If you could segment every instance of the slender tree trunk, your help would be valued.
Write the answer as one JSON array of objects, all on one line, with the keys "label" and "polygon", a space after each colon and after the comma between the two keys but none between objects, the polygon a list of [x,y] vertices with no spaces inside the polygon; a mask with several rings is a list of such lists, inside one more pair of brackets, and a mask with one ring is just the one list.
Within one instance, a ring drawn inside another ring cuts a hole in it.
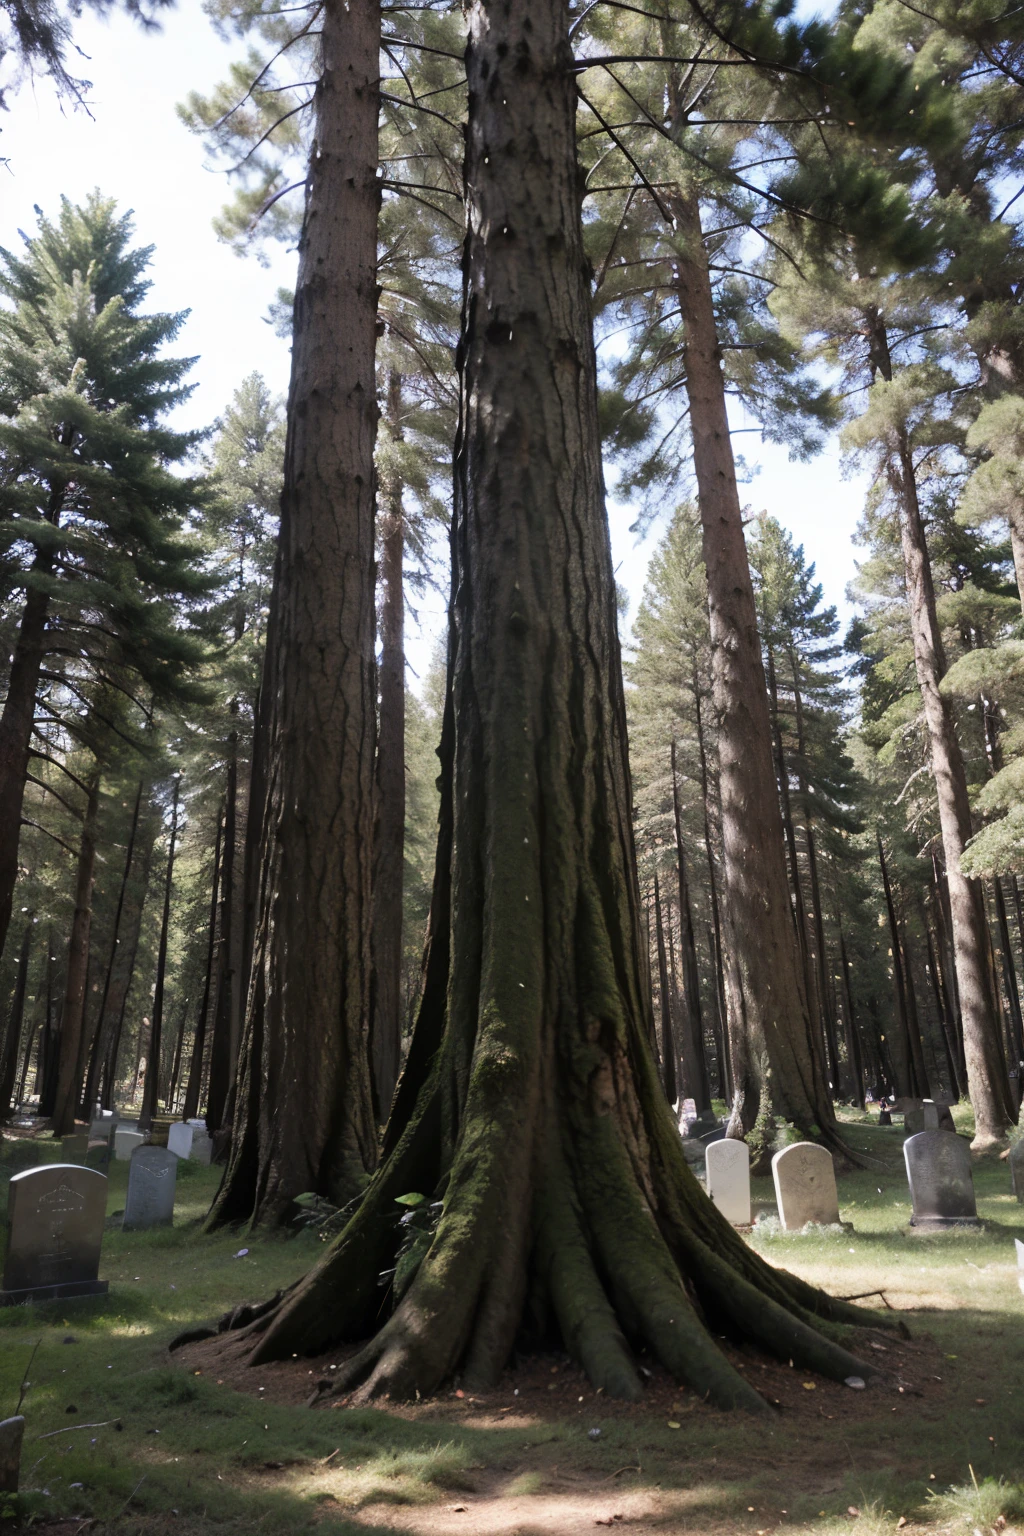
[{"label": "slender tree trunk", "polygon": [[928,1092],[924,1071],[920,1037],[915,1038],[916,1014],[911,1016],[910,1003],[912,982],[907,973],[908,967],[880,833],[875,833],[888,919],[893,967],[893,981],[897,1037],[890,1042],[890,1054],[896,1073],[896,1090],[899,1096],[924,1097]]},{"label": "slender tree trunk", "polygon": [[[18,849],[39,678],[47,647],[46,631],[50,607],[49,583],[53,569],[53,552],[42,548],[34,559],[22,615],[11,661],[7,694],[0,717],[0,953],[5,944],[13,907],[14,891],[18,873]],[[48,520],[56,523],[60,497],[55,492],[51,497]]]},{"label": "slender tree trunk", "polygon": [[147,1057],[147,1066],[143,1099],[139,1120],[140,1130],[148,1130],[159,1107],[161,1068],[162,1029],[172,888],[176,844],[178,829],[178,811],[181,781],[180,773],[174,777],[169,844],[165,879],[163,908],[158,949],[157,966]]},{"label": "slender tree trunk", "polygon": [[[906,427],[898,426],[888,468],[890,484],[899,508],[901,538],[917,678],[929,737],[949,895],[953,947],[962,1017],[968,1083],[976,1130],[973,1146],[982,1150],[1001,1140],[1016,1117],[999,1039],[997,1007],[986,961],[986,927],[981,885],[961,872],[960,858],[972,832],[966,773],[949,700],[941,693],[940,684],[947,667],[937,614],[933,577],[919,502],[912,452]],[[893,377],[887,339],[881,317],[871,314],[873,360],[886,379]]]},{"label": "slender tree trunk", "polygon": [[234,1014],[237,978],[233,975],[234,899],[234,879],[236,852],[237,772],[237,735],[233,734],[226,785],[223,838],[219,875],[215,870],[214,889],[219,890],[218,939],[216,948],[214,1006],[210,1053],[207,1105],[207,1120],[210,1131],[219,1131],[225,1124],[232,1077],[236,1064],[232,1051],[232,1041],[235,1035]]},{"label": "slender tree trunk", "polygon": [[932,982],[932,986],[946,1066],[951,1091],[955,1097],[959,1098],[959,1087],[954,1049],[954,1039],[948,1016],[947,1002],[936,958],[936,952],[931,928],[925,916],[925,929],[927,949],[928,969]]},{"label": "slender tree trunk", "polygon": [[815,962],[815,983],[828,1063],[835,1095],[840,1093],[840,1066],[833,990],[829,984],[826,947],[819,875],[817,847],[808,781],[803,767],[807,759],[802,696],[796,656],[791,649],[789,657],[793,691],[797,742],[798,770],[797,779],[804,809],[804,826],[814,938]]},{"label": "slender tree trunk", "polygon": [[716,1043],[719,1061],[721,1095],[730,1105],[733,1097],[733,1076],[729,1057],[725,970],[716,862],[712,844],[712,792],[698,677],[694,671],[692,683],[704,819],[704,842],[709,884],[709,898],[712,922],[713,940],[710,949],[713,965]]},{"label": "slender tree trunk", "polygon": [[[380,619],[379,714],[375,784],[376,796],[373,913],[373,989],[372,1056],[376,1105],[381,1119],[387,1118],[398,1074],[401,1045],[401,989],[405,804],[405,668],[403,572],[405,533],[402,479],[394,466],[389,466],[380,479],[380,577],[382,592]],[[394,369],[388,379],[387,415],[391,439],[398,441],[402,435],[402,378]]]},{"label": "slender tree trunk", "polygon": [[[207,1021],[210,999],[216,939],[219,884],[224,877],[221,855],[222,818],[218,818],[210,909],[207,955],[203,993],[195,1029],[182,1117],[185,1121],[198,1116],[203,1069]],[[208,1129],[212,1124],[212,1118],[208,1115]]]},{"label": "slender tree trunk", "polygon": [[933,884],[941,963],[944,985],[949,997],[949,1011],[955,1033],[957,1076],[961,1098],[967,1094],[967,1077],[962,1018],[959,1001],[959,991],[951,935],[951,922],[946,881],[937,857],[933,851],[932,858]]},{"label": "slender tree trunk", "polygon": [[850,965],[841,924],[839,930],[840,959],[842,971],[847,1052],[854,1093],[854,1101],[862,1111],[865,1107],[864,1074],[863,1057],[853,1002]]},{"label": "slender tree trunk", "polygon": [[55,960],[53,927],[49,924],[47,932],[47,951],[45,977],[45,1012],[36,1077],[35,1088],[38,1100],[38,1112],[41,1117],[49,1118],[52,1112],[56,1088],[56,1031],[53,1019],[54,993],[54,970]]},{"label": "slender tree trunk", "polygon": [[55,1103],[52,1113],[53,1129],[56,1137],[73,1133],[80,1089],[79,1067],[83,1033],[92,911],[91,907],[96,854],[95,839],[100,777],[97,770],[88,781],[88,797],[83,821],[76,879],[75,909],[68,952],[64,1002],[61,1016],[59,1061]]},{"label": "slender tree trunk", "polygon": [[654,897],[659,984],[660,1022],[660,1049],[663,1087],[668,1105],[674,1105],[678,1095],[676,1076],[676,1051],[671,1012],[671,1000],[659,883],[655,873]]},{"label": "slender tree trunk", "polygon": [[83,1097],[86,1109],[90,1114],[100,1088],[103,1065],[108,1058],[110,1042],[114,1028],[114,1020],[109,1009],[112,981],[119,956],[121,929],[127,891],[132,873],[132,865],[145,784],[139,782],[129,830],[124,867],[114,917],[110,956],[106,970]]},{"label": "slender tree trunk", "polygon": [[19,1057],[19,1047],[22,1030],[34,920],[30,917],[26,923],[21,944],[14,990],[0,1057],[0,1124],[8,1121],[15,1106],[15,1090]]},{"label": "slender tree trunk", "polygon": [[1009,1004],[1011,1056],[1015,1075],[1010,1084],[1019,1112],[1021,1089],[1020,1073],[1024,1068],[1024,1022],[1005,902],[1000,880],[997,875],[992,882],[1008,1006]]},{"label": "slender tree trunk", "polygon": [[295,303],[291,380],[279,549],[254,759],[259,819],[260,868],[250,983],[235,1099],[230,1161],[210,1221],[282,1220],[296,1195],[313,1189],[342,1204],[357,1191],[376,1158],[377,1143],[368,1058],[375,690],[374,639],[374,444],[377,412],[374,363],[377,292],[378,135],[380,11],[370,0],[326,0],[320,23],[321,74],[314,95],[315,116]]},{"label": "slender tree trunk", "polygon": [[706,1115],[712,1106],[704,1043],[704,1030],[700,992],[700,984],[684,850],[676,757],[676,744],[674,738],[671,744],[671,761],[674,817],[679,893],[681,957],[685,1011],[683,1060],[685,1071],[684,1089],[686,1096],[693,1098],[698,1115]]},{"label": "slender tree trunk", "polygon": [[117,1067],[128,997],[133,979],[154,850],[158,828],[156,816],[149,812],[142,822],[140,845],[135,859],[137,870],[126,899],[126,910],[122,915],[121,928],[123,936],[107,1000],[107,1011],[112,1024],[102,1077],[102,1100],[104,1108],[111,1109],[117,1078]]},{"label": "slender tree trunk", "polygon": [[[589,283],[580,219],[575,76],[564,0],[474,0],[469,12],[462,408],[456,458],[453,588],[437,875],[423,1004],[385,1138],[385,1161],[347,1227],[319,1265],[245,1335],[255,1361],[317,1350],[330,1340],[373,1335],[337,1372],[342,1390],[404,1398],[432,1391],[458,1368],[469,1385],[494,1383],[519,1333],[528,1296],[541,1305],[597,1388],[636,1399],[642,1388],[623,1326],[676,1376],[719,1405],[763,1409],[764,1401],[720,1351],[707,1325],[713,1317],[783,1357],[846,1378],[853,1356],[819,1332],[812,1319],[864,1316],[766,1265],[727,1223],[690,1175],[647,1041],[650,1012],[634,849],[613,569],[604,510]],[[396,1258],[395,1196],[416,1189],[433,1195],[439,1206],[382,1297],[379,1276]]]},{"label": "slender tree trunk", "polygon": [[681,246],[676,268],[676,290],[685,327],[684,360],[707,575],[722,809],[723,849],[732,983],[728,1009],[731,1059],[735,1085],[731,1134],[740,1135],[753,1125],[766,1085],[759,1066],[765,1051],[771,1066],[771,1108],[809,1134],[813,1128],[838,1145],[832,1103],[812,1050],[810,1016],[788,896],[783,829],[773,770],[767,691],[730,436],[711,285],[696,195],[692,189],[681,189],[672,202]]}]

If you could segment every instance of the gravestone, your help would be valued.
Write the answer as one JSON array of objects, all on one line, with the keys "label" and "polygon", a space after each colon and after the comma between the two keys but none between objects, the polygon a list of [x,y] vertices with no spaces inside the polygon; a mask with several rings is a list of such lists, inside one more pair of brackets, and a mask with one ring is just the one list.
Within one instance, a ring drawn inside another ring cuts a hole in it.
[{"label": "gravestone", "polygon": [[733,1226],[749,1226],[751,1222],[751,1205],[749,1149],[745,1142],[733,1139],[721,1139],[707,1146],[706,1157],[707,1192],[723,1215]]},{"label": "gravestone", "polygon": [[169,1130],[176,1122],[172,1116],[164,1115],[154,1115],[151,1120],[149,1139],[151,1145],[167,1146]]},{"label": "gravestone", "polygon": [[1011,1147],[1008,1159],[1011,1179],[1011,1188],[1019,1203],[1024,1204],[1024,1136]]},{"label": "gravestone", "polygon": [[185,1159],[190,1158],[193,1141],[194,1131],[191,1125],[178,1122],[172,1125],[169,1130],[167,1142],[168,1149],[179,1157]]},{"label": "gravestone", "polygon": [[679,1117],[679,1126],[682,1136],[690,1135],[697,1118],[697,1114],[695,1102],[692,1098],[685,1098],[680,1102]]},{"label": "gravestone", "polygon": [[61,1162],[66,1163],[84,1163],[88,1149],[89,1139],[86,1134],[75,1134],[62,1137],[61,1144]]},{"label": "gravestone", "polygon": [[969,1145],[966,1141],[945,1131],[936,1130],[922,1132],[907,1139],[904,1144],[904,1153],[913,1206],[911,1225],[916,1231],[934,1231],[957,1226],[979,1226],[971,1169]]},{"label": "gravestone", "polygon": [[0,1304],[9,1305],[26,1301],[56,1299],[105,1293],[109,1285],[97,1278],[106,1205],[107,1178],[94,1170],[70,1164],[56,1164],[19,1173],[10,1179],[7,1215],[7,1241]]},{"label": "gravestone", "polygon": [[109,1165],[111,1157],[111,1141],[105,1138],[95,1139],[90,1138],[84,1162],[87,1166],[95,1169],[106,1176],[109,1171]]},{"label": "gravestone", "polygon": [[172,1224],[178,1157],[167,1148],[156,1146],[138,1146],[132,1154],[129,1170],[127,1195],[123,1223],[124,1229],[143,1229],[155,1226]]},{"label": "gravestone", "polygon": [[212,1160],[213,1144],[212,1139],[205,1130],[196,1128],[193,1135],[190,1154],[190,1159],[196,1161],[202,1165],[209,1166]]},{"label": "gravestone", "polygon": [[134,1151],[145,1142],[145,1136],[140,1132],[119,1127],[114,1136],[114,1154],[116,1160],[130,1161]]},{"label": "gravestone", "polygon": [[955,1134],[955,1126],[949,1105],[928,1099],[908,1099],[897,1100],[894,1108],[897,1113],[902,1113],[904,1121],[904,1128],[908,1136],[920,1133],[926,1130],[943,1130]]},{"label": "gravestone", "polygon": [[25,1420],[22,1414],[0,1421],[0,1493],[17,1493],[19,1487],[20,1463]]},{"label": "gravestone", "polygon": [[772,1157],[772,1169],[781,1223],[785,1231],[797,1231],[808,1224],[831,1225],[840,1223],[833,1159],[827,1149],[810,1142],[800,1142],[787,1147]]},{"label": "gravestone", "polygon": [[89,1140],[92,1142],[104,1139],[111,1143],[119,1122],[113,1115],[105,1115],[93,1120],[89,1128]]}]

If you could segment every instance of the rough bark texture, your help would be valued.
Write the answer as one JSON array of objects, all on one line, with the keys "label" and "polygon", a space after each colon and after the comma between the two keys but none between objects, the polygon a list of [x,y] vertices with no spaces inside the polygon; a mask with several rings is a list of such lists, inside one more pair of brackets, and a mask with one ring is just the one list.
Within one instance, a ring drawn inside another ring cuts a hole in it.
[{"label": "rough bark texture", "polygon": [[52,1121],[54,1136],[63,1136],[73,1132],[81,1082],[81,1062],[92,909],[92,897],[96,856],[95,839],[99,794],[99,775],[95,773],[88,782],[88,796],[83,822],[76,876],[75,906],[68,952],[64,1001],[61,1015],[59,1061]]},{"label": "rough bark texture", "polygon": [[[734,1093],[732,1135],[752,1126],[762,1094],[766,1092],[774,1112],[808,1132],[836,1142],[833,1110],[821,1070],[812,1053],[810,1017],[788,890],[784,837],[771,752],[772,735],[763,663],[731,443],[710,278],[695,194],[682,191],[672,200],[679,234],[676,287],[685,329],[684,361],[708,585],[714,697],[717,719],[729,981],[728,1014]],[[765,1051],[770,1065],[770,1082],[762,1083],[759,1063]]]},{"label": "rough bark texture", "polygon": [[[213,970],[217,923],[217,913],[220,884],[226,873],[222,865],[221,848],[223,818],[219,817],[216,836],[208,931],[207,956],[204,978],[204,987],[195,1027],[182,1115],[182,1119],[186,1121],[197,1116],[200,1102],[207,1025]],[[208,1113],[207,1126],[216,1128],[220,1124]]]},{"label": "rough bark texture", "polygon": [[[402,483],[393,466],[382,478],[380,490],[380,576],[382,591],[380,617],[379,715],[375,783],[375,818],[373,912],[373,989],[372,1056],[375,1096],[379,1117],[386,1120],[398,1075],[401,1043],[401,986],[405,812],[405,672],[403,571],[405,532]],[[389,379],[387,411],[391,436],[396,439],[401,436],[401,376],[393,370]]]},{"label": "rough bark texture", "polygon": [[83,1094],[83,1104],[90,1115],[99,1092],[102,1078],[103,1066],[107,1058],[115,1024],[115,1018],[109,1005],[115,972],[121,947],[121,929],[128,889],[133,873],[133,858],[140,817],[144,784],[139,782],[131,820],[123,870],[114,917],[110,952],[97,1014],[95,1030]]},{"label": "rough bark texture", "polygon": [[[680,939],[685,1015],[683,1026],[682,1058],[684,1070],[684,1095],[693,1098],[698,1116],[706,1115],[711,1109],[711,1095],[705,1048],[699,976],[688,881],[686,871],[678,777],[676,769],[676,744],[674,739],[671,746],[671,762],[673,786],[673,814],[676,845],[680,923]],[[724,1063],[719,1061],[719,1071],[724,1080]]]},{"label": "rough bark texture", "polygon": [[[829,1375],[865,1374],[843,1345],[844,1326],[866,1316],[767,1266],[723,1219],[689,1171],[649,1046],[650,1015],[634,854],[614,584],[601,482],[595,367],[575,153],[575,93],[564,0],[476,0],[469,13],[464,340],[461,352],[462,415],[457,451],[449,685],[443,733],[439,848],[423,1004],[387,1132],[384,1162],[346,1229],[313,1272],[252,1325],[253,1361],[317,1350],[337,1340],[373,1336],[336,1375],[366,1395],[428,1393],[460,1366],[468,1383],[493,1383],[520,1332],[559,1336],[600,1388],[629,1397],[641,1391],[631,1346],[646,1344],[674,1375],[719,1405],[764,1410],[764,1401],[721,1352],[713,1335],[729,1333]],[[423,1193],[422,1228],[397,1226],[396,1196]],[[393,1264],[403,1230],[407,1238],[386,1291],[377,1278]]]},{"label": "rough bark texture", "polygon": [[[220,826],[217,837],[219,865],[215,866],[214,885],[215,910],[211,920],[211,941],[216,927],[217,939],[214,955],[214,1004],[210,1051],[206,1122],[211,1130],[219,1130],[224,1123],[232,1076],[235,1068],[232,1050],[237,983],[234,965],[234,897],[237,809],[237,733],[232,733],[225,792],[222,850]],[[189,1092],[199,1094],[201,1078],[190,1073]],[[205,1036],[206,1018],[204,1010],[202,1030]],[[202,1053],[200,1049],[199,1064],[201,1074]]]},{"label": "rough bark texture", "polygon": [[238,1071],[229,1166],[210,1221],[280,1220],[297,1194],[313,1189],[340,1202],[352,1197],[376,1157],[376,1139],[368,1061],[373,762],[375,729],[373,532],[374,498],[377,151],[379,9],[369,0],[327,0],[321,18],[322,71],[315,93],[315,120],[295,301],[292,364],[279,548],[255,747],[250,827],[258,833],[259,863],[248,996]]}]

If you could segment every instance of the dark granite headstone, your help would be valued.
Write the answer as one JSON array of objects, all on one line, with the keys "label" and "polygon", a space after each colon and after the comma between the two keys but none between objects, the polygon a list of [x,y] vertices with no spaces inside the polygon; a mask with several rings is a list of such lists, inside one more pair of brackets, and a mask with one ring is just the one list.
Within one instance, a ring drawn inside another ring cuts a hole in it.
[{"label": "dark granite headstone", "polygon": [[25,1421],[22,1414],[0,1421],[0,1493],[17,1493],[19,1488],[20,1463]]},{"label": "dark granite headstone", "polygon": [[919,1134],[924,1131],[939,1129],[955,1135],[955,1126],[949,1105],[928,1099],[904,1099],[898,1101],[894,1107],[898,1113],[903,1113],[905,1131],[908,1136]]},{"label": "dark granite headstone", "polygon": [[89,1142],[88,1136],[84,1134],[74,1134],[63,1137],[61,1143],[61,1161],[65,1163],[85,1163]]},{"label": "dark granite headstone", "polygon": [[14,1175],[10,1181],[7,1214],[7,1239],[0,1305],[105,1293],[108,1283],[97,1278],[106,1205],[107,1179],[94,1169],[68,1164],[55,1164]]},{"label": "dark granite headstone", "polygon": [[1008,1159],[1011,1179],[1011,1187],[1019,1203],[1024,1204],[1024,1136],[1014,1143],[1010,1150]]},{"label": "dark granite headstone", "polygon": [[145,1145],[136,1148],[131,1157],[125,1211],[123,1225],[125,1229],[139,1229],[172,1224],[178,1157],[166,1147]]},{"label": "dark granite headstone", "polygon": [[918,1230],[941,1230],[952,1226],[979,1225],[971,1170],[969,1144],[961,1138],[940,1130],[928,1130],[910,1137],[904,1142],[904,1153],[913,1206],[911,1225]]}]

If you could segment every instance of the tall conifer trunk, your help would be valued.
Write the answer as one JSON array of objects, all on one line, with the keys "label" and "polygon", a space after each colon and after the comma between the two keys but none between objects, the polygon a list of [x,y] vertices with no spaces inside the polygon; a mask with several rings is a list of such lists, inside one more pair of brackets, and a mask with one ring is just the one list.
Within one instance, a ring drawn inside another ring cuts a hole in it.
[{"label": "tall conifer trunk", "polygon": [[[401,1043],[401,984],[405,810],[405,661],[403,572],[405,533],[402,479],[392,464],[380,478],[380,573],[382,592],[380,623],[379,718],[375,780],[376,793],[373,910],[373,995],[372,1056],[376,1101],[380,1118],[386,1120],[398,1075]],[[392,440],[400,440],[402,430],[402,379],[393,369],[388,380],[387,417]]]},{"label": "tall conifer trunk", "polygon": [[[690,1174],[648,1043],[651,1017],[635,862],[613,571],[604,508],[588,274],[582,238],[575,128],[576,96],[566,0],[474,0],[469,11],[465,258],[460,427],[456,455],[452,601],[437,865],[423,1003],[386,1135],[385,1160],[346,1228],[311,1274],[250,1325],[238,1345],[256,1362],[373,1334],[336,1374],[342,1389],[406,1397],[431,1391],[459,1367],[467,1383],[493,1383],[538,1304],[599,1388],[634,1398],[641,1388],[631,1346],[644,1342],[675,1376],[720,1405],[762,1410],[766,1403],[719,1349],[713,1334],[728,1332],[841,1379],[855,1369],[842,1326],[866,1315],[766,1265],[723,1218]],[[397,1260],[396,1196],[423,1193],[422,1226],[383,1294],[378,1277]]]},{"label": "tall conifer trunk", "polygon": [[376,260],[380,12],[373,0],[326,0],[321,16],[321,71],[314,95],[315,118],[294,310],[292,365],[278,557],[257,726],[249,823],[257,881],[246,1015],[236,1080],[230,1162],[210,1222],[283,1219],[296,1195],[313,1189],[341,1203],[351,1198],[376,1159],[376,1138],[368,1060],[374,735],[374,500]]},{"label": "tall conifer trunk", "polygon": [[18,1101],[16,1090],[18,1074],[19,1046],[22,1030],[34,920],[30,916],[23,931],[14,990],[0,1054],[0,1123],[7,1122]]},{"label": "tall conifer trunk", "polygon": [[52,1121],[55,1136],[64,1136],[73,1132],[81,1082],[80,1069],[90,941],[93,885],[96,853],[95,838],[99,796],[99,772],[94,772],[88,782],[88,796],[83,821],[76,875],[75,907],[68,951],[64,1001],[61,1015],[59,1057]]},{"label": "tall conifer trunk", "polygon": [[[46,588],[29,587],[12,657],[7,694],[0,717],[0,953],[3,949],[10,923],[18,871],[18,853],[25,786],[27,781],[36,696],[46,645],[45,639],[50,602]],[[48,578],[52,571],[52,560],[41,553],[33,565],[34,573]]]},{"label": "tall conifer trunk", "polygon": [[[999,1037],[999,1014],[987,957],[988,942],[982,886],[962,873],[959,860],[973,832],[965,769],[949,700],[939,687],[946,670],[945,650],[937,615],[934,586],[909,436],[905,427],[897,427],[887,466],[889,482],[898,510],[916,672],[928,734],[943,847],[969,1091],[976,1127],[973,1147],[983,1149],[1002,1139],[1016,1117]],[[883,317],[872,311],[866,317],[872,365],[885,380],[892,380],[892,367]]]},{"label": "tall conifer trunk", "polygon": [[728,1005],[731,1062],[735,1091],[730,1134],[739,1135],[752,1127],[766,1086],[760,1069],[764,1052],[771,1066],[771,1109],[808,1132],[815,1128],[838,1145],[832,1105],[812,1045],[808,1000],[788,890],[784,836],[772,761],[772,734],[762,656],[731,443],[711,284],[695,192],[682,189],[671,199],[679,236],[676,290],[685,327],[684,359],[708,588],[721,795],[729,990]]}]

